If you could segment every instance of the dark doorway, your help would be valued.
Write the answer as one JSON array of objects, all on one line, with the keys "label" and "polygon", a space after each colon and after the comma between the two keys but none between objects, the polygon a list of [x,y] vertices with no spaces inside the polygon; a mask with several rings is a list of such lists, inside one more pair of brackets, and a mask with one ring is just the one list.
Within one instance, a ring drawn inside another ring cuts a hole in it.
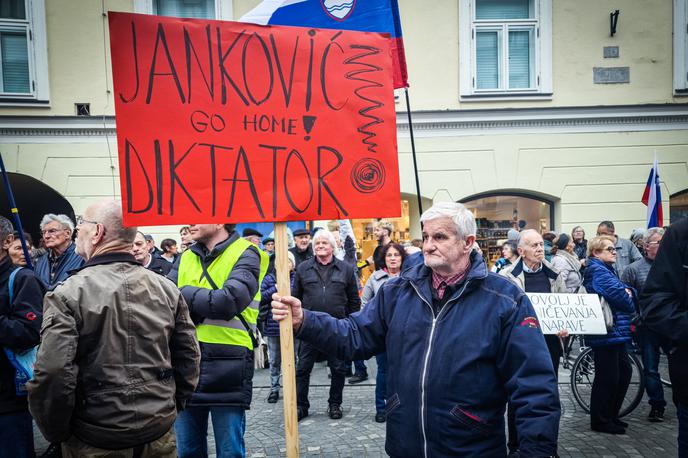
[{"label": "dark doorway", "polygon": [[[16,173],[8,173],[10,182],[24,230],[30,233],[33,239],[37,244],[41,237],[39,224],[42,218],[46,213],[65,214],[74,221],[75,217],[74,210],[68,201],[60,194],[49,186],[30,176]],[[0,189],[0,214],[14,223],[4,185]]]}]

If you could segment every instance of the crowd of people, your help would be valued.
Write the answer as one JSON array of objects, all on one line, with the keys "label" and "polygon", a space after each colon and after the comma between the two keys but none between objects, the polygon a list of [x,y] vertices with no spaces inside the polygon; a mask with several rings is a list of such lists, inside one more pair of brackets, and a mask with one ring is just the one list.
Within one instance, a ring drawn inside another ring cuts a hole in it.
[{"label": "crowd of people", "polygon": [[[393,239],[393,226],[380,220],[372,230],[378,244],[369,258],[360,260],[351,223],[343,219],[318,230],[296,229],[288,254],[291,295],[278,295],[274,239],[250,227],[239,233],[232,224],[193,224],[180,229],[180,243],[165,238],[158,249],[151,235],[123,225],[121,205],[111,200],[90,205],[75,224],[67,215],[46,214],[42,220],[39,247],[25,234],[33,270],[29,269],[19,235],[7,219],[0,217],[0,340],[6,352],[0,354],[0,456],[34,457],[33,421],[51,444],[46,456],[102,456],[116,449],[121,456],[163,456],[200,457],[208,455],[208,424],[211,420],[218,457],[245,457],[246,411],[252,404],[255,360],[262,339],[267,343],[271,387],[266,402],[277,403],[281,396],[280,324],[290,308],[295,335],[297,414],[299,422],[315,409],[325,409],[331,420],[343,418],[344,386],[368,380],[366,361],[374,356],[377,366],[375,396],[371,401],[375,422],[386,423],[386,452],[391,456],[557,456],[560,410],[557,376],[567,329],[544,336],[526,293],[596,293],[613,316],[606,335],[585,336],[585,344],[594,349],[595,373],[590,402],[590,428],[598,433],[625,434],[629,426],[618,416],[632,373],[625,353],[632,338],[641,347],[651,422],[665,421],[666,401],[658,371],[660,351],[668,355],[678,415],[679,455],[688,457],[688,270],[688,221],[680,220],[671,227],[634,231],[630,239],[619,238],[611,221],[602,221],[589,241],[579,225],[570,234],[511,229],[502,246],[502,257],[489,269],[477,243],[474,215],[459,203],[438,203],[422,214],[423,240],[405,245]],[[310,375],[316,361],[327,361],[331,379],[327,406],[310,406],[309,397]],[[21,359],[33,354],[32,376],[21,379]],[[372,272],[364,279],[360,272],[366,267]]]}]

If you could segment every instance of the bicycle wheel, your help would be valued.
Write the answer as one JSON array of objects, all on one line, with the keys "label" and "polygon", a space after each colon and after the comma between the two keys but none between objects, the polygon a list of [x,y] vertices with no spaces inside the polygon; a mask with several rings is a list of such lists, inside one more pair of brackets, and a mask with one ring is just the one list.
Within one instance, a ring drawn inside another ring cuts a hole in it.
[{"label": "bicycle wheel", "polygon": [[669,375],[668,360],[667,356],[663,353],[660,353],[659,364],[659,372],[661,383],[665,386],[670,388],[672,386]]},{"label": "bicycle wheel", "polygon": [[618,417],[624,417],[633,411],[641,402],[644,394],[644,379],[642,366],[637,356],[633,354],[627,354],[632,371],[631,380],[623,403]]},{"label": "bicycle wheel", "polygon": [[571,370],[571,390],[575,399],[578,404],[586,413],[590,413],[590,394],[592,391],[592,382],[595,377],[595,361],[592,355],[592,348],[589,347],[581,351],[581,352],[573,363]]},{"label": "bicycle wheel", "polygon": [[[595,371],[593,349],[588,347],[583,350],[574,363],[571,372],[571,376],[570,383],[574,397],[579,405],[586,413],[590,413],[590,399]],[[631,412],[638,406],[642,399],[644,391],[644,382],[641,365],[637,358],[633,355],[627,353],[627,357],[632,370],[631,380],[623,403],[619,415],[621,417],[627,415]]]}]

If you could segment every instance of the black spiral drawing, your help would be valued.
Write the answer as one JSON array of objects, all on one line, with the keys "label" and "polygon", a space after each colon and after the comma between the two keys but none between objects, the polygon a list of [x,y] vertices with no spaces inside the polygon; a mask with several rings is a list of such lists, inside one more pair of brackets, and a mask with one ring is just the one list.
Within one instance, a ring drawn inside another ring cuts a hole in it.
[{"label": "black spiral drawing", "polygon": [[385,182],[386,176],[385,168],[382,162],[374,158],[362,158],[354,165],[351,171],[350,177],[352,184],[357,191],[367,194],[375,192],[382,188]]}]

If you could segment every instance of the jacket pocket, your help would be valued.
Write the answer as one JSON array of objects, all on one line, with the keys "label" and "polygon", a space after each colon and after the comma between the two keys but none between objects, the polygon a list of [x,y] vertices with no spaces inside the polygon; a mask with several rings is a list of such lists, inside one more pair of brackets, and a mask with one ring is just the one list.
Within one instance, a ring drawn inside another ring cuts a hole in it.
[{"label": "jacket pocket", "polygon": [[493,426],[476,415],[456,405],[451,411],[451,414],[462,424],[472,430],[477,432],[482,435],[490,435],[493,431]]},{"label": "jacket pocket", "polygon": [[385,410],[385,414],[388,415],[398,408],[401,405],[399,397],[397,393],[395,393],[386,400]]},{"label": "jacket pocket", "polygon": [[218,351],[217,347],[208,352],[207,344],[203,344],[203,348],[200,366],[200,374],[197,391],[204,393],[223,393],[233,391],[242,386],[247,378],[253,376],[253,362],[252,353],[247,349],[228,345]]}]

